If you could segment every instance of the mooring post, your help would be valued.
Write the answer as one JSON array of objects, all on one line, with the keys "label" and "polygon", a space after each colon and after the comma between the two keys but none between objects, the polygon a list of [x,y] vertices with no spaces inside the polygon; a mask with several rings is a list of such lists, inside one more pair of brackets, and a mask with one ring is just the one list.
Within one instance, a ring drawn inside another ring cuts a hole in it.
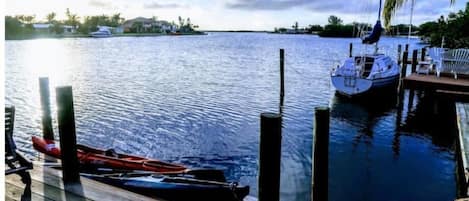
[{"label": "mooring post", "polygon": [[353,49],[353,45],[351,42],[349,45],[349,57],[352,57]]},{"label": "mooring post", "polygon": [[274,113],[262,113],[260,120],[260,141],[259,170],[259,174],[258,191],[259,201],[279,201],[280,179],[281,137],[281,115]]},{"label": "mooring post", "polygon": [[404,51],[402,58],[401,76],[400,74],[401,81],[405,76],[406,78],[407,68],[408,52],[406,51]]},{"label": "mooring post", "polygon": [[421,61],[425,61],[426,52],[426,48],[422,48],[421,51]]},{"label": "mooring post", "polygon": [[400,65],[401,61],[402,46],[400,43],[398,46],[397,53],[397,57],[398,65]]},{"label": "mooring post", "polygon": [[79,162],[77,156],[76,136],[74,112],[72,86],[65,86],[63,87],[56,87],[56,97],[58,112],[58,126],[59,130],[60,142],[62,165],[62,169],[63,179],[64,183],[74,183],[80,181],[79,172]]},{"label": "mooring post", "polygon": [[418,51],[416,48],[414,51],[413,49],[412,58],[411,73],[415,73],[416,71],[416,69],[418,61]]},{"label": "mooring post", "polygon": [[409,49],[409,44],[406,44],[405,47],[405,51],[407,51],[408,53]]},{"label": "mooring post", "polygon": [[43,138],[46,139],[50,140],[54,140],[54,135],[53,131],[51,114],[50,103],[49,81],[47,77],[41,77],[40,79],[39,77],[40,98],[41,105],[42,111],[42,124]]},{"label": "mooring post", "polygon": [[312,194],[312,201],[328,201],[328,174],[329,134],[330,110],[328,107],[315,107],[314,134],[313,164]]},{"label": "mooring post", "polygon": [[283,99],[284,95],[284,49],[280,49],[280,80],[281,84],[280,95]]}]

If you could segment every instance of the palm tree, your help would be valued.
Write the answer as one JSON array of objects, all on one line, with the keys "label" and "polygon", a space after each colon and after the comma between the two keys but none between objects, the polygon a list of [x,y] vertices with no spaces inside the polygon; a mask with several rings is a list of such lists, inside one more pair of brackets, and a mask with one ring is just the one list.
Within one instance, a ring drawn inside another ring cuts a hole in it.
[{"label": "palm tree", "polygon": [[[403,4],[407,2],[409,0],[385,0],[383,12],[384,22],[384,24],[386,28],[389,28],[389,26],[393,16],[397,10],[403,6]],[[450,0],[450,4],[454,4],[455,0]],[[411,0],[414,1],[415,3],[415,0]]]},{"label": "palm tree", "polygon": [[52,13],[47,14],[46,18],[48,23],[53,23],[55,21],[56,13],[54,12],[50,12]]},{"label": "palm tree", "polygon": [[79,24],[79,16],[78,18],[77,14],[71,14],[69,10],[69,8],[67,8],[66,11],[67,20],[66,21],[67,24],[73,26],[75,29]]}]

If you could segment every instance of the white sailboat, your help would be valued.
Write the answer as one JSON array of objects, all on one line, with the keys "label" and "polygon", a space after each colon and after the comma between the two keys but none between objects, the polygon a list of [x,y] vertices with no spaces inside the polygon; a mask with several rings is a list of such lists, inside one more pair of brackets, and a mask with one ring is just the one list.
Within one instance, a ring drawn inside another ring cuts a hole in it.
[{"label": "white sailboat", "polygon": [[381,5],[381,0],[380,1],[379,13],[377,22],[374,27],[372,33],[366,37],[362,39],[362,44],[369,45],[375,44],[375,52],[372,54],[366,54],[358,55],[347,58],[343,64],[334,69],[331,74],[331,82],[339,93],[349,96],[354,96],[364,94],[373,90],[393,86],[398,82],[400,73],[398,64],[390,57],[386,55],[378,53],[377,43],[381,35],[382,29],[380,21]]}]

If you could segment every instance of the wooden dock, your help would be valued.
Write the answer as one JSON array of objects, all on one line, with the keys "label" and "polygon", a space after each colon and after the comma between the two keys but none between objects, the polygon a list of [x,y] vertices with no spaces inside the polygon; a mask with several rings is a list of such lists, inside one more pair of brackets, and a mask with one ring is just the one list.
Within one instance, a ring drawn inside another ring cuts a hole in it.
[{"label": "wooden dock", "polygon": [[465,95],[469,95],[469,79],[463,78],[455,79],[454,77],[450,77],[442,76],[438,77],[433,74],[429,74],[429,75],[413,73],[403,78],[404,88],[410,89],[425,90],[439,91],[441,92],[458,94],[463,96]]},{"label": "wooden dock", "polygon": [[82,177],[80,178],[81,182],[79,184],[65,185],[62,181],[62,175],[61,171],[46,167],[45,167],[38,163],[34,163],[34,169],[30,171],[31,179],[31,185],[26,185],[21,181],[21,177],[15,174],[5,176],[5,200],[9,201],[18,200],[63,200],[72,201],[87,200],[85,201],[95,200],[99,201],[104,200],[140,201],[155,200],[154,198],[151,198],[102,183]]},{"label": "wooden dock", "polygon": [[464,187],[461,188],[462,190],[463,197],[468,197],[468,190],[469,184],[468,186],[469,178],[469,140],[469,103],[456,103],[457,122],[458,126],[458,136],[457,140],[458,140],[457,144],[458,154],[458,168],[460,184]]}]

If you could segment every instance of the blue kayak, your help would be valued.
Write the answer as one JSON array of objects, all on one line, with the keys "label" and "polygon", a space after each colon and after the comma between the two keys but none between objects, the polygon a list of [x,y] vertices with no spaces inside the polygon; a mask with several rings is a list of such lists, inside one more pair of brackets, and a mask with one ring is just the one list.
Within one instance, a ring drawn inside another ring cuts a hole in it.
[{"label": "blue kayak", "polygon": [[170,201],[184,201],[188,200],[213,201],[240,201],[249,194],[249,186],[240,186],[235,182],[225,182],[204,180],[182,176],[172,176],[150,173],[127,173],[105,174],[94,174],[82,173],[81,175],[89,178],[95,180],[132,191],[156,198],[160,198]]}]

